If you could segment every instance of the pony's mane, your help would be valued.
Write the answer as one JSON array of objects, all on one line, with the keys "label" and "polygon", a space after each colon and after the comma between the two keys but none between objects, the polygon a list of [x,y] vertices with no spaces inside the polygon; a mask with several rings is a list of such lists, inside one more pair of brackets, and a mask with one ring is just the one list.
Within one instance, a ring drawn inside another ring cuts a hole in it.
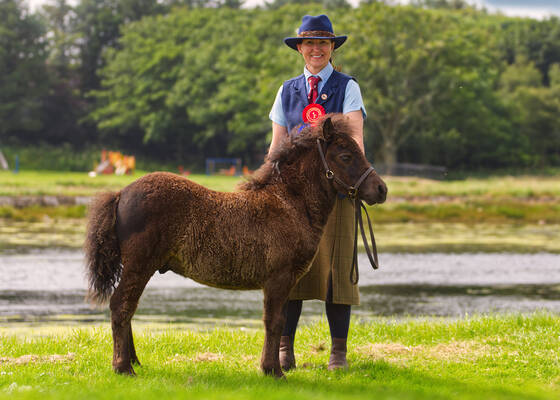
[{"label": "pony's mane", "polygon": [[286,164],[290,164],[304,153],[311,148],[316,148],[316,138],[323,138],[323,123],[329,117],[334,127],[334,134],[332,140],[337,136],[349,136],[349,126],[346,117],[342,114],[327,114],[318,125],[305,127],[298,132],[298,127],[294,128],[288,135],[288,139],[283,141],[282,144],[266,156],[264,164],[249,177],[247,181],[241,183],[237,188],[241,190],[253,190],[262,188],[270,184],[276,183],[280,176],[280,168]]}]

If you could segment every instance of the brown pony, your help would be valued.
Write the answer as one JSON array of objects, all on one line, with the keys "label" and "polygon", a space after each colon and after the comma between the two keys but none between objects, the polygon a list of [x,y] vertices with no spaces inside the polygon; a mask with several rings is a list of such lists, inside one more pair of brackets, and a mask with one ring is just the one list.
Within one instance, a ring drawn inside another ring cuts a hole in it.
[{"label": "brown pony", "polygon": [[[307,128],[272,154],[248,182],[243,183],[237,192],[227,193],[213,191],[177,175],[162,172],[146,175],[118,192],[101,194],[93,202],[90,208],[85,247],[90,299],[101,304],[110,298],[111,322],[113,337],[113,368],[118,373],[134,374],[132,363],[139,363],[133,342],[131,321],[144,288],[155,272],[171,271],[206,285],[226,289],[262,289],[264,294],[264,312],[265,338],[260,367],[267,374],[283,377],[279,359],[279,344],[284,322],[283,307],[291,290],[301,276],[306,273],[317,249],[324,226],[333,207],[338,192],[346,193],[343,183],[353,185],[370,166],[359,147],[348,133],[348,128],[343,117],[334,115],[324,119],[319,126]],[[381,203],[386,199],[387,189],[381,178],[373,171],[362,183],[358,195],[369,204]],[[325,160],[337,179],[327,179],[319,148],[324,149]]]}]

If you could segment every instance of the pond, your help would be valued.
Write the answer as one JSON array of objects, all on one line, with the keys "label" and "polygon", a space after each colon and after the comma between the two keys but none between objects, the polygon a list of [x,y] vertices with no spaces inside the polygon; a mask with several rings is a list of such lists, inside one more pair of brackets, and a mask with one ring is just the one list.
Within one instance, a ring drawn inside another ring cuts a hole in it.
[{"label": "pond", "polygon": [[[491,254],[380,254],[381,269],[372,271],[364,254],[360,255],[360,279],[361,305],[353,307],[353,314],[361,318],[376,316],[425,316],[458,317],[467,314],[503,312],[528,312],[543,310],[560,313],[560,254],[526,254],[495,253]],[[27,323],[107,321],[108,309],[92,309],[84,300],[86,289],[82,252],[46,250],[23,254],[0,254],[0,325],[22,322]],[[209,288],[169,272],[163,275],[155,274],[143,295],[135,318],[153,321],[176,322],[210,325],[225,323],[233,325],[260,324],[262,308],[262,295],[260,291],[232,291]],[[323,303],[318,301],[304,302],[303,319],[320,318],[323,314]]]}]

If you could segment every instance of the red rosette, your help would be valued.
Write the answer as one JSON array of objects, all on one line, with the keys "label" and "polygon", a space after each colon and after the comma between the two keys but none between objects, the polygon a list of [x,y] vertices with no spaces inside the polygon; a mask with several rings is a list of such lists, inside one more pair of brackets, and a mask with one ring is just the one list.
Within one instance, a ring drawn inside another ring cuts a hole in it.
[{"label": "red rosette", "polygon": [[326,114],[325,110],[320,104],[312,103],[305,107],[303,111],[302,116],[304,122],[313,125],[323,116]]}]

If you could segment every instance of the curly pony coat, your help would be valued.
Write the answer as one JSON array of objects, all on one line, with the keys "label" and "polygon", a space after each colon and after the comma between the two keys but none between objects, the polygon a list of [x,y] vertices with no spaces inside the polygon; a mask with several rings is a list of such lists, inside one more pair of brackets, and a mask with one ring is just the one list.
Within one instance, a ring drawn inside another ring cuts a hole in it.
[{"label": "curly pony coat", "polygon": [[[261,362],[263,372],[283,377],[278,357],[280,337],[284,322],[282,308],[298,279],[306,273],[316,250],[339,188],[331,181],[325,178],[323,165],[317,149],[317,138],[325,143],[325,156],[331,168],[340,180],[354,183],[369,165],[360,149],[348,133],[348,129],[341,117],[328,115],[319,126],[306,128],[269,157],[249,181],[240,185],[240,191],[229,193],[212,191],[183,177],[168,173],[151,173],[137,180],[117,193],[106,193],[97,197],[90,207],[85,249],[90,300],[101,303],[110,298],[111,322],[113,334],[113,368],[118,373],[135,374],[131,363],[139,363],[132,338],[131,321],[144,288],[155,272],[171,271],[210,286],[229,289],[263,289],[265,340]],[[371,204],[384,201],[387,190],[380,177],[373,173],[362,183],[359,196]]]}]

